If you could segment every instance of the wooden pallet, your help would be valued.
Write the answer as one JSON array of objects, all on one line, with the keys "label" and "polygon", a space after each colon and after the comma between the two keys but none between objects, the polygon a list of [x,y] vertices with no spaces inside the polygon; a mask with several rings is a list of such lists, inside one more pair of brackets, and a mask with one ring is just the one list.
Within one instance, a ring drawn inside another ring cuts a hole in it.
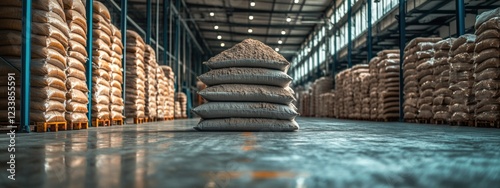
[{"label": "wooden pallet", "polygon": [[399,118],[386,118],[382,120],[385,122],[398,122],[399,120]]},{"label": "wooden pallet", "polygon": [[88,129],[88,122],[68,122],[68,129],[73,130]]},{"label": "wooden pallet", "polygon": [[448,125],[449,123],[449,121],[448,120],[440,119],[434,119],[430,121],[432,122],[431,123],[435,125]]},{"label": "wooden pallet", "polygon": [[169,121],[174,120],[174,117],[164,117],[164,121]]},{"label": "wooden pallet", "polygon": [[417,123],[426,124],[431,124],[431,119],[416,119]]},{"label": "wooden pallet", "polygon": [[93,119],[92,124],[93,127],[106,126],[110,126],[110,122],[112,122],[108,119]]},{"label": "wooden pallet", "polygon": [[451,126],[471,126],[471,127],[475,125],[475,122],[473,121],[451,121],[449,122]]},{"label": "wooden pallet", "polygon": [[111,125],[123,125],[124,123],[124,122],[123,118],[113,118],[111,121]]},{"label": "wooden pallet", "polygon": [[408,123],[417,123],[417,120],[413,119],[405,119],[404,121]]},{"label": "wooden pallet", "polygon": [[39,132],[48,132],[50,128],[51,133],[52,132],[56,132],[60,129],[63,130],[67,130],[67,122],[39,122],[35,123],[36,127],[36,131]]},{"label": "wooden pallet", "polygon": [[143,124],[145,119],[146,118],[134,118],[134,124]]},{"label": "wooden pallet", "polygon": [[476,120],[474,124],[475,127],[493,127],[500,128],[500,122],[498,121],[484,121]]}]

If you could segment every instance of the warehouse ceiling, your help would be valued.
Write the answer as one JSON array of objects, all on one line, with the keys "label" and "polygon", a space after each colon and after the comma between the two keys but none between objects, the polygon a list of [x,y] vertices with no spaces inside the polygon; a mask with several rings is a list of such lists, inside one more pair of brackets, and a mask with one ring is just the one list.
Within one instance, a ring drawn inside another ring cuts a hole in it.
[{"label": "warehouse ceiling", "polygon": [[[231,0],[185,0],[186,4],[189,8],[194,20],[199,27],[205,39],[214,53],[216,54],[238,43],[247,38],[251,38],[259,40],[274,48],[279,48],[279,52],[289,60],[293,57],[307,37],[313,31],[315,26],[325,21],[324,17],[327,8],[334,1],[324,0]],[[249,20],[252,15],[253,20]],[[223,48],[220,43],[224,43]],[[255,3],[253,7],[251,2]]]}]

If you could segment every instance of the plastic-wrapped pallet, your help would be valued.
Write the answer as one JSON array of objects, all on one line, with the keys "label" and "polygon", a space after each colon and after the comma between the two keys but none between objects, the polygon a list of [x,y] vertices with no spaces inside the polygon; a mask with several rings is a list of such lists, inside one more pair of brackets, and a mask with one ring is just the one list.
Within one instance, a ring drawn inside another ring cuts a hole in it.
[{"label": "plastic-wrapped pallet", "polygon": [[377,75],[379,83],[378,86],[378,112],[377,119],[388,121],[395,120],[399,119],[399,72],[400,68],[399,64],[400,60],[399,50],[385,50],[378,53],[379,61],[377,67],[379,70]]},{"label": "plastic-wrapped pallet", "polygon": [[146,88],[145,89],[146,93],[145,94],[147,98],[145,99],[146,105],[145,112],[145,116],[151,119],[154,119],[159,116],[157,116],[157,103],[156,101],[158,93],[156,86],[158,84],[156,76],[156,72],[158,65],[156,61],[156,54],[154,50],[150,45],[146,45],[145,58],[145,62],[146,80],[145,84]]},{"label": "plastic-wrapped pallet", "polygon": [[374,120],[378,119],[378,84],[379,86],[378,76],[377,76],[379,71],[378,67],[377,67],[380,60],[380,58],[378,57],[374,57],[370,60],[369,64],[369,68],[370,78],[369,83],[370,81],[369,90],[369,98],[370,96],[369,105],[369,119]]},{"label": "plastic-wrapped pallet", "polygon": [[318,109],[314,115],[315,116],[317,117],[322,116],[326,116],[324,115],[325,113],[324,108],[321,108],[322,103],[320,97],[321,94],[329,92],[332,88],[333,90],[333,78],[329,77],[322,77],[318,79],[313,83],[313,93],[312,93],[314,101],[313,102],[315,107],[319,107],[316,109]]},{"label": "plastic-wrapped pallet", "polygon": [[111,119],[115,119],[118,120],[124,118],[122,113],[125,106],[122,93],[123,75],[122,58],[123,60],[123,48],[121,31],[115,26],[111,24],[111,29],[113,34],[111,38],[112,39],[111,52],[111,62],[110,66],[112,71],[110,73],[111,77],[111,81],[110,106],[110,113]]},{"label": "plastic-wrapped pallet", "polygon": [[440,41],[436,43],[434,57],[435,61],[432,68],[434,77],[435,86],[435,90],[433,94],[433,107],[432,111],[434,115],[432,119],[439,121],[444,121],[446,122],[450,120],[451,114],[449,110],[449,106],[451,103],[452,92],[449,88],[450,64],[449,63],[450,53],[450,49],[453,42],[456,38],[449,38]]},{"label": "plastic-wrapped pallet", "polygon": [[126,78],[127,76],[126,85],[126,95],[125,116],[128,118],[145,118],[145,101],[146,97],[145,92],[145,85],[146,79],[144,58],[145,48],[145,44],[142,38],[135,31],[127,30],[126,35],[126,39],[127,43],[126,48]]},{"label": "plastic-wrapped pallet", "polygon": [[178,114],[176,111],[176,115],[179,115],[174,117],[177,118],[187,118],[187,97],[185,93],[181,92],[177,92],[175,95],[176,102],[179,102],[180,107],[180,111]]},{"label": "plastic-wrapped pallet", "polygon": [[476,31],[475,33],[477,37],[474,51],[475,55],[474,64],[474,83],[473,90],[477,103],[475,107],[475,118],[477,123],[498,123],[500,119],[500,71],[500,8],[485,12],[477,16],[475,25]]},{"label": "plastic-wrapped pallet", "polygon": [[295,99],[293,90],[289,86],[292,80],[292,78],[286,74],[290,64],[286,59],[271,48],[259,41],[251,39],[247,39],[210,59],[210,60],[204,63],[212,69],[198,78],[208,86],[204,91],[200,91],[200,95],[209,102],[194,108],[192,111],[202,118],[195,129],[203,131],[297,131],[299,127],[294,119],[298,114],[292,103]]},{"label": "plastic-wrapped pallet", "polygon": [[[30,103],[30,121],[35,122],[65,122],[65,110],[66,94],[67,90],[66,85],[67,79],[65,71],[67,67],[67,55],[69,31],[64,10],[62,1],[54,0],[41,0],[32,2],[32,28],[31,32],[32,36],[31,63],[31,90],[30,97],[37,100]],[[3,1],[4,5],[0,6],[0,32],[5,39],[0,41],[0,55],[16,67],[21,67],[22,23],[22,0],[12,0],[10,1]],[[2,110],[0,117],[7,115],[7,111]],[[19,112],[16,112],[16,121],[18,116]],[[19,82],[15,86],[22,86]],[[81,88],[86,89],[85,84]],[[20,95],[15,97],[20,99]],[[20,80],[19,76],[16,80]]]},{"label": "plastic-wrapped pallet", "polygon": [[92,118],[95,119],[110,120],[110,104],[111,82],[111,77],[110,72],[112,72],[111,65],[111,47],[112,43],[111,38],[113,34],[111,30],[111,22],[108,9],[100,2],[94,0],[93,7],[93,21],[92,25],[93,29],[93,41],[92,48],[93,46],[92,61],[92,101]]},{"label": "plastic-wrapped pallet", "polygon": [[[69,29],[69,33],[67,65],[66,73],[67,77],[66,85],[68,89],[66,95],[67,99],[65,103],[66,108],[66,112],[65,116],[67,121],[75,123],[84,122],[88,122],[87,111],[88,113],[88,91],[86,81],[86,72],[85,67],[86,61],[83,57],[87,58],[86,46],[87,28],[85,8],[81,0],[64,0],[64,8],[66,20]],[[76,88],[70,88],[74,85],[81,85]]]},{"label": "plastic-wrapped pallet", "polygon": [[[420,108],[419,103],[420,92],[419,94],[419,76],[425,76],[425,74],[418,74],[417,67],[427,60],[423,55],[427,55],[427,59],[433,57],[431,54],[423,52],[424,53],[417,53],[420,49],[418,44],[431,42],[429,43],[437,42],[443,39],[440,38],[419,38],[414,39],[409,42],[405,48],[403,67],[404,89],[404,98],[405,100],[403,105],[404,109],[404,120],[416,120]],[[431,75],[427,70],[426,75]]]},{"label": "plastic-wrapped pallet", "polygon": [[465,34],[454,40],[450,49],[450,53],[451,57],[449,59],[450,68],[449,83],[449,88],[452,93],[452,98],[449,109],[451,117],[450,118],[450,122],[463,123],[473,120],[474,114],[475,99],[472,90],[474,82],[473,74],[474,68],[474,52],[476,36],[471,34]]}]

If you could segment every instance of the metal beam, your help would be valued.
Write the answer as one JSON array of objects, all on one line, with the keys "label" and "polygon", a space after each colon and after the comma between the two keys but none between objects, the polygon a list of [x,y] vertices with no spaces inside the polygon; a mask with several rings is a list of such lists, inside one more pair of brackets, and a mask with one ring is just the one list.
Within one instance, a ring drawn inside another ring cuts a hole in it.
[{"label": "metal beam", "polygon": [[[126,101],[126,50],[127,42],[126,38],[127,22],[127,15],[128,9],[127,4],[127,0],[121,0],[121,9],[120,20],[121,24],[120,26],[122,37],[122,41],[123,47],[122,52],[123,56],[122,61],[122,70],[124,70],[123,75],[122,94],[123,101]],[[126,113],[126,108],[124,108],[123,111],[123,115],[127,114]],[[125,123],[125,121],[122,122]],[[93,22],[88,22],[91,23]]]},{"label": "metal beam", "polygon": [[240,27],[249,28],[247,27],[257,28],[261,27],[262,28],[267,28],[271,27],[275,29],[282,29],[280,28],[288,29],[305,30],[309,31],[311,28],[315,26],[315,24],[303,24],[299,25],[295,24],[296,25],[286,24],[273,24],[271,25],[267,24],[247,23],[240,23],[230,22],[232,23],[218,21],[206,20],[195,20],[202,24],[206,23],[211,25],[210,26],[218,25],[219,27],[222,26]]},{"label": "metal beam", "polygon": [[169,44],[168,46],[169,40],[168,41],[169,37],[168,38],[169,31],[169,20],[171,19],[169,7],[170,3],[170,0],[163,0],[163,44],[165,47],[165,49],[163,51],[163,65],[167,65],[168,59],[171,59],[168,57],[167,59],[167,50],[169,53]]},{"label": "metal beam", "polygon": [[87,42],[86,50],[89,58],[87,59],[86,66],[86,70],[88,91],[88,97],[89,101],[87,106],[88,108],[87,119],[88,117],[88,125],[92,127],[92,90],[92,75],[93,77],[92,69],[92,65],[93,43],[93,31],[92,33],[93,25],[93,16],[91,16],[93,13],[93,0],[86,0],[86,12],[87,18],[86,16],[87,22],[87,39],[86,44]]},{"label": "metal beam", "polygon": [[[29,0],[23,0],[22,7],[22,51],[21,58],[22,62],[21,67],[22,70],[21,75],[21,79],[22,83],[21,88],[21,119],[20,126],[17,130],[23,132],[30,132],[30,93],[31,82],[30,84],[31,75],[30,71],[31,65],[31,31],[32,13],[31,15],[32,7],[32,2]],[[15,113],[14,118],[15,120]]]},{"label": "metal beam", "polygon": [[[227,10],[230,12],[245,13],[264,13],[269,14],[273,13],[274,14],[299,14],[304,15],[306,14],[321,15],[324,13],[320,11],[306,11],[280,10],[267,10],[243,8],[238,8],[221,6],[217,6],[202,4],[186,3],[188,7],[189,7],[193,10],[194,9],[206,9],[198,11],[201,12],[205,13],[209,12],[205,10],[209,9],[211,11],[215,12],[219,11],[224,12]],[[218,9],[223,9],[221,10],[216,10]]]},{"label": "metal beam", "polygon": [[403,108],[404,100],[404,87],[403,70],[404,54],[404,50],[406,43],[406,33],[405,35],[406,29],[406,0],[399,0],[399,31],[400,37],[399,35],[400,58],[399,67],[400,65],[399,74],[399,121],[402,122],[404,121],[404,106]]},{"label": "metal beam", "polygon": [[370,62],[371,59],[373,54],[373,45],[372,26],[372,0],[367,0],[367,18],[368,22],[367,33],[367,42],[366,40],[367,46],[367,62]]},{"label": "metal beam", "polygon": [[147,45],[151,45],[151,24],[152,20],[151,15],[152,17],[151,11],[152,7],[151,2],[151,0],[147,0],[146,13],[146,34],[145,41]]},{"label": "metal beam", "polygon": [[[297,47],[298,45],[300,48],[301,44],[299,43],[284,43],[280,44],[276,42],[271,42],[273,43],[267,42],[266,45],[271,46],[282,46],[286,47],[291,46]],[[214,39],[206,38],[205,40],[208,42],[216,42],[233,43],[238,43],[242,41],[238,40],[222,39]]]},{"label": "metal beam", "polygon": [[[271,34],[271,35],[252,33],[252,34],[241,32],[234,32],[218,30],[202,29],[199,31],[204,32],[209,32],[218,33],[231,34],[241,36],[249,36],[266,37],[275,37],[279,38],[284,36],[280,34]],[[304,34],[306,35],[289,35],[286,37],[291,38],[303,38],[308,36],[308,34]]]},{"label": "metal beam", "polygon": [[[172,7],[173,12],[178,16],[178,21],[180,21],[189,35],[190,35],[197,47],[203,55],[205,53],[203,49],[196,39],[195,35],[192,33],[189,27],[180,14],[177,8],[174,6],[175,7]],[[180,4],[179,6],[176,6],[180,8]]]},{"label": "metal beam", "polygon": [[456,24],[457,30],[457,36],[460,36],[465,34],[465,7],[464,0],[455,0],[456,4],[456,14],[457,26]]},{"label": "metal beam", "polygon": [[347,43],[348,52],[347,56],[348,60],[348,68],[351,68],[352,66],[352,61],[351,57],[352,53],[352,11],[351,0],[347,0],[347,6],[348,22],[348,26],[347,24],[348,30],[348,39],[347,37],[348,45]]}]

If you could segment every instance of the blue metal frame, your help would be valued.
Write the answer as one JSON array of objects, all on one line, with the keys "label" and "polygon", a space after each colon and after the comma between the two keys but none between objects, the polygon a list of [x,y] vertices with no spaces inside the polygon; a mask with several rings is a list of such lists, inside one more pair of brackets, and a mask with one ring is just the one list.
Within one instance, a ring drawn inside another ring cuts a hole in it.
[{"label": "blue metal frame", "polygon": [[31,0],[23,0],[22,9],[23,10],[22,15],[23,15],[22,22],[22,58],[21,56],[22,61],[22,65],[21,67],[22,71],[21,78],[22,83],[21,88],[21,123],[19,128],[23,132],[30,132],[30,87],[30,80],[31,72],[30,74],[31,60],[31,26],[32,16],[31,12],[32,8],[32,4]]},{"label": "blue metal frame", "polygon": [[373,47],[372,27],[372,0],[367,0],[367,18],[368,22],[367,35],[367,61],[368,63],[371,59],[373,55],[372,47]]},{"label": "blue metal frame", "polygon": [[87,44],[86,49],[88,56],[86,67],[87,73],[86,71],[87,79],[87,84],[89,92],[88,93],[89,100],[87,118],[88,116],[89,125],[92,126],[92,75],[93,77],[92,68],[92,57],[93,49],[92,51],[93,45],[92,46],[93,36],[92,30],[93,24],[93,15],[92,17],[93,11],[93,0],[86,0],[86,12],[87,18],[86,16],[87,22]]},{"label": "blue metal frame", "polygon": [[168,64],[167,62],[170,58],[167,54],[168,51],[169,53],[168,37],[169,26],[170,12],[169,8],[170,2],[170,0],[163,0],[163,44],[164,48],[163,53],[163,65],[167,65]]},{"label": "blue metal frame", "polygon": [[464,0],[455,0],[456,4],[456,9],[457,29],[457,37],[465,34],[465,7]]},{"label": "blue metal frame", "polygon": [[[176,58],[175,64],[172,65],[172,69],[174,70],[174,73],[178,72],[179,68],[180,54],[180,42],[181,38],[180,37],[181,29],[180,16],[180,12],[179,12],[176,19],[175,25],[176,31],[175,30],[174,45],[174,54],[175,60]],[[175,5],[177,10],[179,11],[181,7],[181,2],[177,0]],[[175,91],[180,91],[179,86],[178,79],[175,82]],[[177,75],[178,78],[181,75]]]},{"label": "blue metal frame", "polygon": [[146,13],[147,14],[146,17],[147,21],[146,26],[146,35],[145,40],[146,38],[146,44],[151,45],[151,24],[152,20],[151,9],[152,9],[151,0],[147,0]]},{"label": "blue metal frame", "polygon": [[402,122],[404,121],[404,106],[403,108],[404,100],[404,92],[403,94],[404,89],[403,68],[404,54],[404,50],[406,43],[406,0],[399,0],[399,37],[400,57],[400,61],[399,66],[400,64],[399,83],[399,117],[400,115],[399,121]]},{"label": "blue metal frame", "polygon": [[[122,60],[123,76],[122,93],[122,97],[125,104],[126,98],[126,50],[127,42],[126,38],[127,24],[127,9],[128,11],[127,4],[127,0],[121,0],[121,15],[120,20],[121,24],[120,26],[122,37],[122,42],[123,46],[122,53]],[[126,113],[126,108],[124,108],[123,111],[123,115],[127,114]],[[125,120],[124,123],[125,125]]]},{"label": "blue metal frame", "polygon": [[348,64],[348,68],[351,68],[352,66],[352,30],[352,9],[351,0],[348,0],[347,12],[348,16],[348,42],[347,46],[348,50],[347,58]]}]

